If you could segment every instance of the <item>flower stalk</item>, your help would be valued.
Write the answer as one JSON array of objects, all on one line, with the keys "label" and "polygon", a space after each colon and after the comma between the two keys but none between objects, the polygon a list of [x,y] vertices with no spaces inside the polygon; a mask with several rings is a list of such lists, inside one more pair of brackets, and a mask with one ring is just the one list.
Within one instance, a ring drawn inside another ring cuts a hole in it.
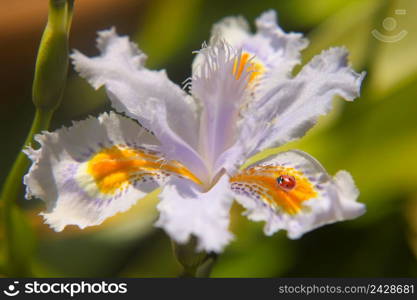
[{"label": "flower stalk", "polygon": [[[53,114],[61,100],[66,81],[68,65],[68,38],[72,17],[74,0],[50,0],[48,22],[44,31],[38,52],[32,89],[32,99],[36,109],[35,115],[31,128],[23,145],[22,149],[35,146],[33,138],[37,134],[48,129]],[[4,184],[1,193],[0,199],[3,210],[2,219],[5,238],[5,273],[10,276],[31,276],[30,253],[34,247],[24,247],[21,242],[27,239],[33,240],[33,235],[16,202],[22,187],[22,178],[28,167],[29,161],[24,153],[20,151]]]},{"label": "flower stalk", "polygon": [[186,277],[205,278],[210,277],[211,270],[217,258],[216,254],[197,250],[197,240],[193,235],[186,244],[178,244],[172,241],[172,247],[174,255],[177,260],[181,265],[183,267],[183,271],[180,277]]}]

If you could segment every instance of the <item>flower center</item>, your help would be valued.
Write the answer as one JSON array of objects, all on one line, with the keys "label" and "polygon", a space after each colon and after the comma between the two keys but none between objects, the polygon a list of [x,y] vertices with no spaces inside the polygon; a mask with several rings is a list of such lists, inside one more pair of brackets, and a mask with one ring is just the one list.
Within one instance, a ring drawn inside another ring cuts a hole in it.
[{"label": "flower center", "polygon": [[260,61],[254,57],[254,56],[247,52],[242,52],[242,54],[237,58],[235,60],[233,68],[233,75],[235,76],[236,80],[239,80],[246,66],[248,72],[250,73],[248,82],[251,83],[255,82],[265,71],[265,68],[261,61]]},{"label": "flower center", "polygon": [[234,191],[248,197],[257,199],[262,201],[275,209],[281,209],[290,214],[297,214],[302,208],[302,203],[307,200],[317,197],[317,193],[309,179],[303,175],[303,173],[292,168],[271,165],[269,166],[253,167],[242,171],[230,179]]},{"label": "flower center", "polygon": [[114,194],[117,190],[126,188],[128,185],[133,184],[138,181],[146,181],[146,178],[157,181],[165,177],[172,175],[176,175],[180,177],[186,178],[199,184],[201,183],[199,179],[180,163],[176,161],[166,161],[156,152],[149,151],[142,149],[131,148],[123,145],[118,145],[108,148],[104,148],[95,154],[87,163],[87,173],[92,176],[96,185],[101,193],[106,194]]}]

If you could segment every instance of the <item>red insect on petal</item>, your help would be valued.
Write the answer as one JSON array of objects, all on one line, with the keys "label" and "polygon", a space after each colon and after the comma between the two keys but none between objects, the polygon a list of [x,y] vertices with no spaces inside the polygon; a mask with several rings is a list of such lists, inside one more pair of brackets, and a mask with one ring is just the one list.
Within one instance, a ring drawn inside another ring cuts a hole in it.
[{"label": "red insect on petal", "polygon": [[282,175],[277,178],[277,180],[278,186],[283,189],[287,191],[292,190],[296,185],[296,180],[294,176],[286,175]]}]

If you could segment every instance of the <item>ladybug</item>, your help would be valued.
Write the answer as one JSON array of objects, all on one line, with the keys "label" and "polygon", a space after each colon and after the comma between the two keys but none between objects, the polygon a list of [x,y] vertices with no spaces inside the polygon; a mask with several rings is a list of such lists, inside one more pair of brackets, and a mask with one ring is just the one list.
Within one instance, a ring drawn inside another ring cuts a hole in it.
[{"label": "ladybug", "polygon": [[279,187],[284,190],[289,191],[295,188],[296,184],[296,180],[294,176],[286,175],[281,175],[276,179]]}]

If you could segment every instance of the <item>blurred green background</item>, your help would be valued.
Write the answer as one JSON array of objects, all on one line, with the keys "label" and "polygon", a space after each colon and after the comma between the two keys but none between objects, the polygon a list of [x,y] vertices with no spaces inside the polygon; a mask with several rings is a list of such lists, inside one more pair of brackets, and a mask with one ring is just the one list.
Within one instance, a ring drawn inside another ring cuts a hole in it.
[{"label": "blurred green background", "polygon": [[[351,172],[361,192],[360,201],[367,204],[367,213],[358,219],[324,227],[307,234],[299,240],[289,240],[283,231],[269,238],[262,234],[262,224],[250,222],[240,215],[242,209],[236,205],[232,209],[232,230],[237,238],[220,257],[212,272],[212,277],[241,277],[344,276],[348,277],[371,276],[417,276],[417,18],[417,1],[361,0],[266,0],[262,1],[142,0],[76,0],[70,46],[90,55],[98,54],[94,44],[96,30],[117,26],[118,33],[130,35],[149,56],[148,67],[165,68],[173,81],[180,83],[190,75],[193,54],[209,36],[211,25],[227,15],[243,15],[252,23],[261,12],[271,8],[277,10],[280,24],[285,31],[304,32],[310,40],[310,47],[303,52],[303,64],[320,51],[331,46],[345,45],[350,51],[350,60],[357,71],[367,70],[368,74],[363,84],[362,97],[353,103],[335,101],[335,109],[301,140],[277,149],[269,150],[268,154],[290,148],[305,150],[320,160],[330,173],[345,169]],[[32,258],[34,276],[101,276],[168,277],[177,276],[181,269],[172,254],[168,237],[161,230],[151,227],[157,217],[155,192],[127,212],[107,220],[103,225],[85,230],[70,227],[58,234],[43,224],[39,213],[44,207],[41,201],[25,201],[22,194],[19,202],[31,224],[35,240],[28,237],[22,246]],[[36,52],[47,15],[47,0],[2,0],[0,4],[0,77],[1,90],[0,105],[0,184],[4,180],[30,126],[34,111],[30,96]],[[110,108],[103,91],[96,92],[71,69],[63,103],[53,118],[52,129],[71,124],[71,120],[81,120],[90,114],[95,115]],[[406,31],[406,36],[393,43],[378,40],[370,33],[374,29],[389,38]]]}]

